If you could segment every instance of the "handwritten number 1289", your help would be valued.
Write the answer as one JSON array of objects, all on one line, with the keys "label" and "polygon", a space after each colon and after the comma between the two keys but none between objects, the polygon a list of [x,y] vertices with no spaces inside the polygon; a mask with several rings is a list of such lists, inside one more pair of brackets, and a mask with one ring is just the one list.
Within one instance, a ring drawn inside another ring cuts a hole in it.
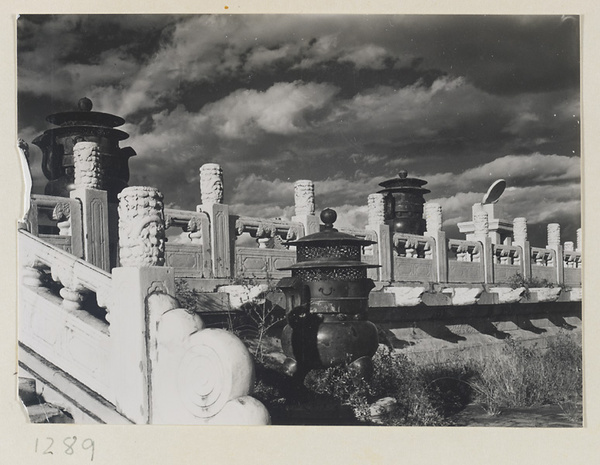
[{"label": "handwritten number 1289", "polygon": [[90,461],[93,461],[95,444],[93,440],[89,438],[87,438],[80,442],[76,436],[70,436],[63,439],[62,444],[55,444],[54,438],[46,437],[44,441],[36,437],[35,446],[35,453],[39,453],[43,455],[73,455],[80,449],[84,450],[89,452]]}]

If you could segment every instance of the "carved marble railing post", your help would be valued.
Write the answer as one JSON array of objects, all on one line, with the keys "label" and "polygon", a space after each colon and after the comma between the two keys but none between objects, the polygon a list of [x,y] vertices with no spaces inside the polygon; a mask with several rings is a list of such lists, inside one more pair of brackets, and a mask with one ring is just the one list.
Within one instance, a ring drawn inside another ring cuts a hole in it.
[{"label": "carved marble railing post", "polygon": [[483,242],[486,237],[488,237],[489,229],[489,223],[488,216],[487,212],[483,211],[475,212],[473,216],[474,229],[474,233],[476,240]]},{"label": "carved marble railing post", "polygon": [[315,206],[314,183],[309,180],[297,180],[294,185],[295,213],[297,215],[315,215]]},{"label": "carved marble railing post", "polygon": [[117,410],[136,423],[149,423],[151,419],[151,382],[150,375],[153,369],[147,357],[152,343],[149,339],[148,316],[146,305],[147,296],[154,290],[159,289],[163,292],[173,295],[175,291],[173,269],[162,266],[165,259],[165,228],[163,196],[156,188],[134,186],[126,188],[118,195],[119,231],[119,255],[121,267],[113,269],[113,295],[117,296],[111,308],[111,360],[113,379],[111,384]]},{"label": "carved marble railing post", "polygon": [[126,188],[118,195],[119,201],[119,255],[121,266],[128,267],[139,267],[160,266],[164,265],[165,255],[165,230],[163,196],[156,188],[134,186]]},{"label": "carved marble railing post", "polygon": [[368,225],[377,225],[385,223],[385,199],[383,194],[379,193],[373,193],[368,196]]},{"label": "carved marble railing post", "polygon": [[213,163],[206,163],[200,169],[200,180],[201,200],[202,206],[208,206],[214,204],[223,204],[223,199],[224,188],[223,179],[223,172],[219,164]]},{"label": "carved marble railing post", "polygon": [[432,202],[428,202],[424,204],[424,215],[426,222],[426,231],[430,233],[441,230],[443,222],[442,208],[440,204]]},{"label": "carved marble railing post", "polygon": [[110,258],[109,221],[109,208],[107,198],[107,192],[102,190],[85,187],[76,187],[70,194],[71,199],[77,199],[81,205],[81,234],[83,245],[83,258],[88,262],[106,271],[110,272],[111,265]]},{"label": "carved marble railing post", "polygon": [[556,223],[551,223],[547,225],[547,244],[548,248],[554,248],[560,245],[561,241],[560,232],[560,224]]},{"label": "carved marble railing post", "polygon": [[77,188],[103,189],[104,185],[104,173],[101,164],[101,155],[98,143],[85,141],[76,143],[73,148],[74,168],[74,183]]},{"label": "carved marble railing post", "polygon": [[149,339],[150,333],[146,302],[148,295],[156,289],[173,296],[175,291],[173,268],[149,266],[141,268],[137,267],[119,267],[114,269],[112,274],[113,296],[119,296],[113,299],[110,330],[112,379],[110,383],[117,410],[135,423],[144,424],[151,422],[151,377],[152,367],[148,359],[148,353],[153,345]]},{"label": "carved marble railing post", "polygon": [[82,141],[75,144],[73,148],[74,176],[75,189],[70,193],[71,198],[77,198],[82,203],[84,254],[85,260],[106,271],[110,271],[111,266],[110,253],[109,222],[109,210],[106,191],[104,189],[104,176],[99,145],[94,142]]},{"label": "carved marble railing post", "polygon": [[583,243],[582,232],[582,228],[578,228],[576,234],[577,234],[576,239],[576,251],[580,252],[582,251]]},{"label": "carved marble railing post", "polygon": [[527,220],[523,217],[518,217],[513,219],[513,241],[514,245],[521,247],[521,260],[522,274],[525,280],[531,278],[531,255],[530,244],[528,240],[527,225]]},{"label": "carved marble railing post", "polygon": [[435,254],[437,277],[438,282],[447,282],[448,278],[447,250],[446,237],[445,232],[442,230],[443,218],[442,208],[440,204],[433,202],[428,202],[424,204],[424,215],[426,222],[426,230],[425,235],[434,238],[435,242]]},{"label": "carved marble railing post", "polygon": [[473,213],[474,236],[476,240],[482,242],[482,248],[484,267],[485,283],[494,283],[493,268],[494,256],[493,251],[492,240],[489,236],[489,222],[488,213],[485,211],[479,211]]},{"label": "carved marble railing post", "polygon": [[556,268],[558,285],[564,283],[564,264],[563,251],[561,243],[560,224],[556,223],[551,223],[547,225],[547,248],[554,251],[553,264]]},{"label": "carved marble railing post", "polygon": [[314,183],[310,180],[299,180],[295,182],[294,187],[295,215],[292,217],[292,221],[302,223],[304,228],[304,235],[307,235],[319,232],[320,228],[319,220],[315,215],[315,200]]},{"label": "carved marble railing post", "polygon": [[368,222],[367,229],[375,232],[377,244],[373,245],[376,246],[379,269],[375,268],[369,271],[371,279],[382,281],[393,281],[393,257],[392,236],[390,226],[385,223],[385,199],[383,194],[379,193],[373,193],[368,196]]},{"label": "carved marble railing post", "polygon": [[229,205],[223,204],[224,196],[223,172],[219,164],[213,163],[206,163],[200,169],[201,205],[197,205],[197,211],[206,213],[209,217],[210,223],[210,234],[212,266],[212,273],[215,278],[231,277],[231,248],[232,246],[230,228]]},{"label": "carved marble railing post", "polygon": [[564,268],[576,268],[577,264],[575,260],[571,259],[571,254],[567,254],[567,252],[574,252],[575,250],[575,246],[574,242],[570,241],[566,241],[563,245],[563,254]]},{"label": "carved marble railing post", "polygon": [[526,218],[522,217],[518,217],[513,219],[513,236],[514,234],[513,242],[520,245],[528,240],[527,231],[527,225]]},{"label": "carved marble railing post", "polygon": [[112,394],[117,410],[135,423],[144,424],[267,424],[271,421],[264,406],[249,394],[254,384],[254,368],[252,358],[243,343],[232,333],[219,329],[206,329],[199,315],[182,308],[174,297],[175,289],[174,269],[168,267],[114,268],[112,281],[115,298],[111,314],[111,379]]}]

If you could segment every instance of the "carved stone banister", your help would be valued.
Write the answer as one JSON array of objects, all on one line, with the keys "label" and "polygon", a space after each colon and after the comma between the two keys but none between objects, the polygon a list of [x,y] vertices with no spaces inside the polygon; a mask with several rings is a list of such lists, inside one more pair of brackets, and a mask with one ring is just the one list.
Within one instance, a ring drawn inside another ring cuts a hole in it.
[{"label": "carved stone banister", "polygon": [[563,257],[564,261],[567,268],[580,268],[582,263],[582,253],[577,251],[563,251]]},{"label": "carved stone banister", "polygon": [[481,260],[482,245],[480,242],[472,241],[468,241],[456,239],[448,239],[448,250],[454,252],[457,256],[457,261],[470,261],[477,262]]},{"label": "carved stone banister", "polygon": [[[74,207],[78,206],[76,200],[61,197],[42,195],[31,195],[31,208],[29,213],[29,217],[33,216],[37,222],[38,209],[42,208],[47,210],[48,218],[58,222],[64,221],[71,218]],[[31,231],[35,234],[37,231]]]},{"label": "carved stone banister", "polygon": [[53,279],[72,291],[77,292],[91,291],[96,293],[98,305],[108,309],[111,292],[111,275],[104,271],[72,255],[41,240],[28,232],[19,230],[20,247],[23,252],[23,256],[21,260],[22,265],[38,269],[49,268]]},{"label": "carved stone banister", "polygon": [[342,228],[337,228],[340,232],[354,236],[360,239],[371,240],[377,240],[377,236],[376,232],[369,229],[363,229],[346,227],[340,227]]},{"label": "carved stone banister", "polygon": [[398,256],[409,258],[419,258],[432,259],[432,252],[435,248],[435,239],[428,236],[423,236],[405,233],[394,233],[392,240],[393,246]]},{"label": "carved stone banister", "polygon": [[540,266],[554,266],[555,262],[555,251],[551,249],[542,248],[536,247],[531,247],[531,254],[532,264]]},{"label": "carved stone banister", "polygon": [[240,217],[235,218],[235,229],[238,236],[244,233],[249,233],[252,237],[261,238],[271,238],[277,236],[290,240],[294,240],[303,236],[303,226],[301,223],[288,221],[279,219],[269,219],[249,217]]},{"label": "carved stone banister", "polygon": [[191,226],[190,222],[193,221],[201,222],[205,221],[209,221],[207,214],[202,212],[180,210],[176,209],[164,209],[165,221],[165,226],[167,229],[171,227],[179,227],[188,232],[193,232],[188,228]]},{"label": "carved stone banister", "polygon": [[496,263],[501,264],[519,264],[521,257],[521,248],[516,246],[512,246],[495,244],[493,247],[493,252]]},{"label": "carved stone banister", "polygon": [[113,269],[114,283],[113,291],[123,297],[114,303],[114,321],[111,327],[111,357],[113,372],[112,387],[118,411],[137,423],[164,424],[266,424],[270,422],[269,414],[261,403],[249,395],[254,385],[254,367],[251,355],[241,340],[230,332],[220,329],[207,329],[199,315],[181,307],[173,295],[175,286],[173,270],[165,267],[123,267]]},{"label": "carved stone banister", "polygon": [[52,196],[37,194],[33,194],[31,197],[32,203],[42,207],[53,207],[62,202],[69,201],[63,197]]}]

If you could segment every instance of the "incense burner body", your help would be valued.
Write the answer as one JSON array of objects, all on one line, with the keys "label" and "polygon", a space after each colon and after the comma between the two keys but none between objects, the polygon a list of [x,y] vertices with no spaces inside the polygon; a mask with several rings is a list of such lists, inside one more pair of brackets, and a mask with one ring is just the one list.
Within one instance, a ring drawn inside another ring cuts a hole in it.
[{"label": "incense burner body", "polygon": [[392,226],[394,232],[422,235],[426,228],[426,223],[423,217],[424,204],[425,202],[424,195],[430,192],[428,189],[421,187],[428,183],[423,180],[415,178],[408,178],[407,171],[401,171],[397,177],[380,183],[384,189],[378,192],[384,194],[385,202],[385,218],[386,224]]},{"label": "incense burner body", "polygon": [[297,263],[288,268],[292,271],[292,278],[283,278],[277,286],[286,294],[288,323],[282,332],[282,347],[286,358],[286,366],[289,374],[304,373],[310,370],[330,367],[347,363],[362,376],[369,376],[372,369],[371,358],[377,350],[378,339],[376,326],[368,320],[368,296],[375,283],[367,277],[367,268],[374,266],[360,262],[361,248],[374,243],[339,232],[332,227],[333,210],[325,210],[320,217],[326,224],[323,231],[289,243],[297,247]]}]

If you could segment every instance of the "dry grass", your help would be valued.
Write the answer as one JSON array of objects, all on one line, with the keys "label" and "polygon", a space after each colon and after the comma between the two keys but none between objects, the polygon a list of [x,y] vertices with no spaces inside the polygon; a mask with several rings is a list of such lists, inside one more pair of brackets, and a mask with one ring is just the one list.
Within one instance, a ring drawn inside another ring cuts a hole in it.
[{"label": "dry grass", "polygon": [[[551,404],[560,406],[573,422],[581,421],[582,378],[581,373],[581,346],[577,335],[564,332],[550,342],[546,348],[509,341],[487,348],[474,356],[472,352],[452,355],[424,354],[412,359],[401,353],[391,351],[381,345],[374,359],[375,375],[368,381],[355,379],[345,366],[310,372],[302,388],[306,399],[312,395],[327,398],[353,410],[356,422],[370,424],[369,405],[382,397],[393,397],[397,402],[396,407],[381,420],[388,425],[408,425],[431,426],[452,424],[451,417],[472,402],[479,403],[489,415],[496,415],[507,409],[532,407]],[[277,391],[277,407],[294,401],[295,392],[260,381],[259,397],[267,404],[271,403],[269,392]],[[276,367],[275,358],[271,367]]]}]

